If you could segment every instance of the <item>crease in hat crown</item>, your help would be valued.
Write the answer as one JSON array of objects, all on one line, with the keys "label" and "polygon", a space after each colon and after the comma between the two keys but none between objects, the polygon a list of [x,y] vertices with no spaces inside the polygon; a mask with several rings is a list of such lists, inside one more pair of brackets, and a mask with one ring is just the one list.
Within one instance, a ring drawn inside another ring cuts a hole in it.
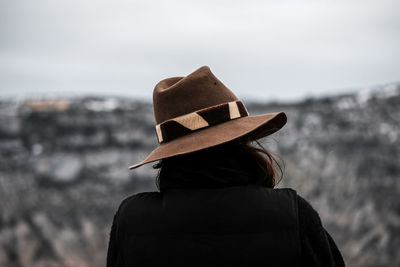
[{"label": "crease in hat crown", "polygon": [[[155,122],[155,131],[160,144],[142,161],[130,166],[129,169],[133,169],[148,163],[174,156],[189,153],[228,142],[245,136],[249,140],[254,140],[271,134],[279,130],[286,124],[287,118],[284,112],[269,113],[253,116],[249,115],[246,108],[233,92],[229,89],[213,74],[208,66],[203,66],[184,77],[173,77],[164,79],[157,83],[153,92],[153,103]],[[188,119],[197,127],[184,127]],[[199,116],[206,121],[198,120]],[[168,136],[173,138],[163,139]],[[180,119],[184,116],[184,122]]]}]

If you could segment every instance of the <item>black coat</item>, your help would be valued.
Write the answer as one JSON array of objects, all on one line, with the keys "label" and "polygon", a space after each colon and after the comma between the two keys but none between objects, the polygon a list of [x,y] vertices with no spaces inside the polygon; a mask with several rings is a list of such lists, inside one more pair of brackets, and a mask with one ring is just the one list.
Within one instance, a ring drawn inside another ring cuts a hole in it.
[{"label": "black coat", "polygon": [[333,240],[323,227],[317,212],[292,189],[271,189],[253,185],[208,189],[171,189],[164,192],[146,192],[133,195],[122,202],[114,218],[111,231],[107,259],[107,267],[124,266],[232,266],[344,266],[343,258]]}]

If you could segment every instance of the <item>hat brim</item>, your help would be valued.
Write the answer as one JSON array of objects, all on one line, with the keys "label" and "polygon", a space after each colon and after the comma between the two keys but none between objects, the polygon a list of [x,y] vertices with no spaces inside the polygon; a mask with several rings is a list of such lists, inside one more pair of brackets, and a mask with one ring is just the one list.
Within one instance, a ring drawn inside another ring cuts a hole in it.
[{"label": "hat brim", "polygon": [[275,113],[269,113],[261,115],[251,116],[244,117],[232,120],[216,125],[202,129],[162,144],[161,144],[156,148],[140,163],[130,166],[129,169],[133,169],[148,163],[174,156],[186,154],[228,142],[244,136],[248,136],[249,140],[255,140],[271,134],[279,130],[286,124],[287,120],[286,114],[283,112],[277,112]]}]

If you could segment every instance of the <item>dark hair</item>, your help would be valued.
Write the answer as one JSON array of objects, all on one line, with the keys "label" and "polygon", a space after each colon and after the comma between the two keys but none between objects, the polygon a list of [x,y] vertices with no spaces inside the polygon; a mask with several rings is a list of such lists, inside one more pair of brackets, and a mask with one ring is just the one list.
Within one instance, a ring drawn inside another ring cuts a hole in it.
[{"label": "dark hair", "polygon": [[188,188],[199,187],[208,188],[223,187],[254,184],[272,188],[280,182],[283,172],[281,167],[271,152],[268,152],[258,141],[254,141],[258,146],[257,148],[249,141],[239,139],[233,141],[187,154],[166,158],[153,165],[153,169],[159,169],[156,181],[157,188],[162,191],[172,188]]}]

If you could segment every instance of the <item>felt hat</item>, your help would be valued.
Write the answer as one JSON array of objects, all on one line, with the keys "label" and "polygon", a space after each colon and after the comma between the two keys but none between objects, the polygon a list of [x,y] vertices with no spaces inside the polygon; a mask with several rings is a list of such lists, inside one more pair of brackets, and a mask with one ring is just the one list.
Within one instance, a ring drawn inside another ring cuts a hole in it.
[{"label": "felt hat", "polygon": [[244,104],[213,74],[208,66],[203,66],[185,77],[173,77],[162,80],[155,86],[153,94],[153,102],[155,121],[155,130],[159,144],[143,161],[128,167],[133,169],[145,164],[166,158],[189,153],[228,142],[243,137],[253,140],[269,135],[279,130],[285,125],[287,118],[284,112],[279,112],[250,116]]}]

